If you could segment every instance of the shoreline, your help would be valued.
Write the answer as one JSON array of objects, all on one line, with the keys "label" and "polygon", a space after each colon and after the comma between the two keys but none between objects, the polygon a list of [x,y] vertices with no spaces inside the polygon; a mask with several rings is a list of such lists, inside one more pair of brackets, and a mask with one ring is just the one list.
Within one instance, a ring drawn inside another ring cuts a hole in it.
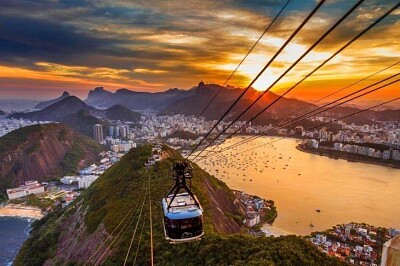
[{"label": "shoreline", "polygon": [[267,236],[272,236],[276,237],[290,235],[296,235],[296,234],[285,231],[267,223],[263,223],[261,226],[261,231],[263,231],[266,235]]},{"label": "shoreline", "polygon": [[13,205],[9,204],[2,207],[0,207],[0,217],[11,217],[28,218],[37,220],[41,219],[44,215],[42,214],[41,210],[37,208],[19,205],[11,204]]},{"label": "shoreline", "polygon": [[396,169],[400,169],[400,166],[394,165],[392,164],[375,161],[370,161],[372,160],[365,159],[347,154],[332,154],[328,151],[322,150],[324,149],[319,149],[313,150],[305,148],[300,145],[296,145],[296,149],[302,152],[323,156],[333,159],[340,159],[345,160],[349,162],[363,163],[382,166],[388,167]]}]

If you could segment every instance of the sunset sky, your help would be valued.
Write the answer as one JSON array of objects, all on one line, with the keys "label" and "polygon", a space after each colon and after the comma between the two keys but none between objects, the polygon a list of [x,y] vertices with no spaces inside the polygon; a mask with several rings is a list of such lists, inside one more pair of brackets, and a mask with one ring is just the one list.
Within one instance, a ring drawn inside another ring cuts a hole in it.
[{"label": "sunset sky", "polygon": [[[172,88],[189,89],[201,81],[222,84],[287,0],[227,0],[211,1],[197,0],[167,1],[143,0],[37,0],[33,1],[13,0],[0,0],[0,98],[48,99],[60,95],[64,89],[84,99],[89,90],[100,85],[111,91],[121,88],[142,91],[162,91]],[[316,99],[384,68],[400,60],[400,8],[344,51],[331,62],[288,96],[301,99]],[[357,10],[272,90],[279,94],[307,74],[359,32],[396,4],[399,0],[366,0]],[[266,34],[246,61],[228,84],[237,87],[245,87],[315,6],[316,0],[292,0],[279,19]],[[255,85],[255,89],[264,90],[357,1],[328,0],[288,47],[283,52]],[[396,84],[372,95],[360,102],[375,102],[399,96],[400,85]],[[400,71],[400,64],[380,74],[379,79]],[[371,79],[342,93],[342,95],[375,81]]]}]

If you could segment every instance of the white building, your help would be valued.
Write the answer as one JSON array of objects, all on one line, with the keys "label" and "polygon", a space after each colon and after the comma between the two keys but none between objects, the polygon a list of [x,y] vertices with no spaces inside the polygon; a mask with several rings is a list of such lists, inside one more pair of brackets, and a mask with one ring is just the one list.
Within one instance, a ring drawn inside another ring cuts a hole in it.
[{"label": "white building", "polygon": [[64,177],[60,179],[60,182],[67,185],[73,184],[72,183],[77,181],[77,177],[75,176],[64,176]]},{"label": "white building", "polygon": [[85,189],[89,187],[98,177],[99,176],[93,175],[87,175],[85,176],[81,176],[78,180],[78,185],[79,189],[83,188]]},{"label": "white building", "polygon": [[314,139],[310,139],[308,142],[308,146],[311,148],[316,149],[318,149],[319,145],[319,142],[318,141]]},{"label": "white building", "polygon": [[257,212],[257,214],[253,215],[247,217],[246,221],[246,225],[250,227],[252,227],[258,224],[259,222],[260,224],[260,216]]},{"label": "white building", "polygon": [[10,200],[19,198],[24,197],[31,194],[37,194],[44,193],[44,186],[40,185],[37,181],[27,181],[26,180],[25,185],[20,186],[17,188],[7,189],[7,193],[8,197]]},{"label": "white building", "polygon": [[342,149],[343,145],[342,143],[334,143],[334,150],[338,150],[339,151]]}]

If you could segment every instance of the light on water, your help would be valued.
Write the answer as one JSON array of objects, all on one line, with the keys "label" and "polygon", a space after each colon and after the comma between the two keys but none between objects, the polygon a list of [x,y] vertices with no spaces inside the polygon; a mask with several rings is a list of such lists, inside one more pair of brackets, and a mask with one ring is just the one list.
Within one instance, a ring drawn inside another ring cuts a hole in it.
[{"label": "light on water", "polygon": [[[274,223],[277,228],[290,233],[301,234],[308,234],[313,231],[325,230],[339,223],[362,222],[378,226],[400,228],[400,206],[399,202],[400,188],[400,170],[383,166],[352,162],[340,159],[336,160],[326,157],[302,152],[296,149],[298,141],[294,139],[284,139],[267,146],[244,153],[237,154],[238,151],[245,150],[267,143],[278,138],[265,137],[223,153],[224,157],[212,157],[206,162],[202,161],[198,164],[225,182],[233,189],[242,190],[261,197],[274,200],[278,211],[278,216]],[[227,147],[243,139],[237,137],[228,140],[222,144],[221,148]]]}]

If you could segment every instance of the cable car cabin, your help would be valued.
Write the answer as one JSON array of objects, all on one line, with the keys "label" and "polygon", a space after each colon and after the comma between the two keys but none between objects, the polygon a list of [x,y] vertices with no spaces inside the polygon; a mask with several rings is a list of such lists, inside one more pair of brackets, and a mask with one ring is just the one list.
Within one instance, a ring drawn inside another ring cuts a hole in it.
[{"label": "cable car cabin", "polygon": [[196,198],[194,198],[187,193],[176,194],[174,199],[172,193],[162,200],[164,216],[164,230],[166,239],[174,243],[188,242],[190,241],[199,240],[204,235],[203,226],[203,210]]}]

